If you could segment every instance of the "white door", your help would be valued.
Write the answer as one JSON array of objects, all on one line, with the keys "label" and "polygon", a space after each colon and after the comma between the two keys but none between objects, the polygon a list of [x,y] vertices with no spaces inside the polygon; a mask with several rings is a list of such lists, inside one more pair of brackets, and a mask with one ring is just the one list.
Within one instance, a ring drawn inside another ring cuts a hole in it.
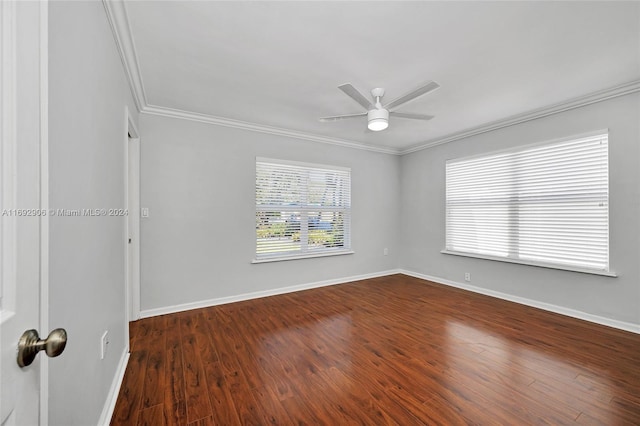
[{"label": "white door", "polygon": [[41,84],[46,65],[40,63],[41,58],[47,59],[41,43],[47,36],[39,32],[47,27],[41,21],[41,14],[46,20],[46,6],[35,2],[0,1],[1,53],[2,65],[0,69],[2,108],[0,116],[2,154],[0,179],[2,220],[0,235],[1,246],[0,317],[0,420],[1,426],[46,424],[46,398],[40,398],[41,392],[46,392],[46,364],[42,360],[43,354],[38,355],[31,365],[21,368],[17,364],[17,344],[24,330],[35,329],[47,336],[46,314],[46,289],[47,253],[41,249],[46,246],[48,227],[46,207],[47,202],[46,165],[42,160],[46,154],[46,83]]}]

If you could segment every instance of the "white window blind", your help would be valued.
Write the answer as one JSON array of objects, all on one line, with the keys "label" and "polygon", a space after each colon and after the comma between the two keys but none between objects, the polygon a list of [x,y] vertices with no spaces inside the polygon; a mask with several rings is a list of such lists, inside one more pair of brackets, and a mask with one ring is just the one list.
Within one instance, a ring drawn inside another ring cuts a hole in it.
[{"label": "white window blind", "polygon": [[337,254],[350,251],[350,188],[350,169],[337,167],[259,158],[256,161],[256,260],[280,259],[321,255]]},{"label": "white window blind", "polygon": [[535,264],[570,267],[609,272],[608,157],[608,134],[597,135],[472,158],[448,161],[446,167],[446,251],[509,259]]}]

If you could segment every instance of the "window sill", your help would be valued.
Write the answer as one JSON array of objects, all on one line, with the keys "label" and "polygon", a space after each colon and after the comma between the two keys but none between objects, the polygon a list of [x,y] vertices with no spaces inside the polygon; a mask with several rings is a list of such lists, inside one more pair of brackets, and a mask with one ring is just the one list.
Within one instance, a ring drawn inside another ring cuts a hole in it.
[{"label": "window sill", "polygon": [[451,255],[496,261],[526,265],[531,266],[575,272],[596,275],[612,277],[617,277],[617,273],[610,271],[603,271],[585,268],[576,267],[552,264],[540,262],[522,260],[486,255],[445,250],[441,250],[441,253]]},{"label": "window sill", "polygon": [[350,250],[343,250],[339,251],[335,251],[323,253],[316,253],[312,254],[298,255],[282,256],[258,259],[255,259],[250,262],[253,264],[275,262],[293,260],[314,258],[334,256],[354,254],[354,251]]}]

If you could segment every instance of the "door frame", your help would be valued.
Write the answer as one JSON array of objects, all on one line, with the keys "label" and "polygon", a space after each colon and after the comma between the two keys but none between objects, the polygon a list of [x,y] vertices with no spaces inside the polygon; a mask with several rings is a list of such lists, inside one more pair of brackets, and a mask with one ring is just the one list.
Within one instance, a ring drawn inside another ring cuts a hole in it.
[{"label": "door frame", "polygon": [[[16,280],[17,272],[17,242],[16,219],[12,214],[4,215],[4,210],[17,209],[17,131],[18,123],[16,87],[18,67],[16,55],[17,49],[17,4],[1,1],[0,6],[0,160],[0,203],[3,213],[0,223],[0,337],[7,328],[15,315],[17,286]],[[12,371],[4,364],[13,362],[12,357],[6,357],[4,349],[0,355],[0,375],[6,374],[6,382],[0,385],[0,422],[15,423],[15,411],[17,399],[13,389],[6,389],[8,383],[14,378],[5,372]],[[0,340],[0,350],[4,343]]]},{"label": "door frame", "polygon": [[[49,29],[48,24],[49,10],[47,1],[41,1],[40,6],[40,56],[39,60],[40,80],[40,163],[40,208],[48,213],[50,208],[49,199],[49,66]],[[40,216],[40,319],[39,323],[40,329],[44,332],[49,331],[49,239],[50,235],[49,214]],[[40,426],[45,426],[49,424],[49,358],[45,356],[40,356],[40,385],[39,418]]]},{"label": "door frame", "polygon": [[[127,349],[129,345],[129,322],[140,319],[140,212],[140,135],[128,107],[125,107],[124,162],[124,191],[125,195],[124,204],[129,213],[124,216],[125,272],[125,290],[126,310],[125,335]],[[134,199],[131,203],[131,192],[134,192]],[[130,173],[131,168],[135,169],[135,173]],[[132,244],[127,242],[132,236]],[[131,190],[134,185],[136,190]],[[130,262],[130,251],[132,260]]]},{"label": "door frame", "polygon": [[[2,63],[0,70],[0,86],[2,95],[0,113],[0,126],[1,134],[0,157],[2,174],[0,178],[1,199],[0,204],[3,210],[17,208],[16,195],[17,147],[16,135],[17,121],[16,82],[17,66],[16,61],[17,19],[16,4],[3,1],[0,5],[0,44],[0,59]],[[0,298],[2,305],[0,309],[0,325],[14,315],[15,296],[16,290],[16,220],[13,215],[2,216],[0,236],[0,264],[2,265],[0,279]]]}]

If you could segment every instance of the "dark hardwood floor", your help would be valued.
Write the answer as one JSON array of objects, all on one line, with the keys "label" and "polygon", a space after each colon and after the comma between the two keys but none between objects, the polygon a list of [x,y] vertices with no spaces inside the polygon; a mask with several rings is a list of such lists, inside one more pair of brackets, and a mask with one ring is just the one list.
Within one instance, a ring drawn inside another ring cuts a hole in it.
[{"label": "dark hardwood floor", "polygon": [[547,424],[640,425],[640,335],[629,333],[401,275],[396,275],[140,320],[131,324],[131,355],[112,420],[112,425],[163,425],[308,424],[343,425],[347,424],[510,425]]}]

